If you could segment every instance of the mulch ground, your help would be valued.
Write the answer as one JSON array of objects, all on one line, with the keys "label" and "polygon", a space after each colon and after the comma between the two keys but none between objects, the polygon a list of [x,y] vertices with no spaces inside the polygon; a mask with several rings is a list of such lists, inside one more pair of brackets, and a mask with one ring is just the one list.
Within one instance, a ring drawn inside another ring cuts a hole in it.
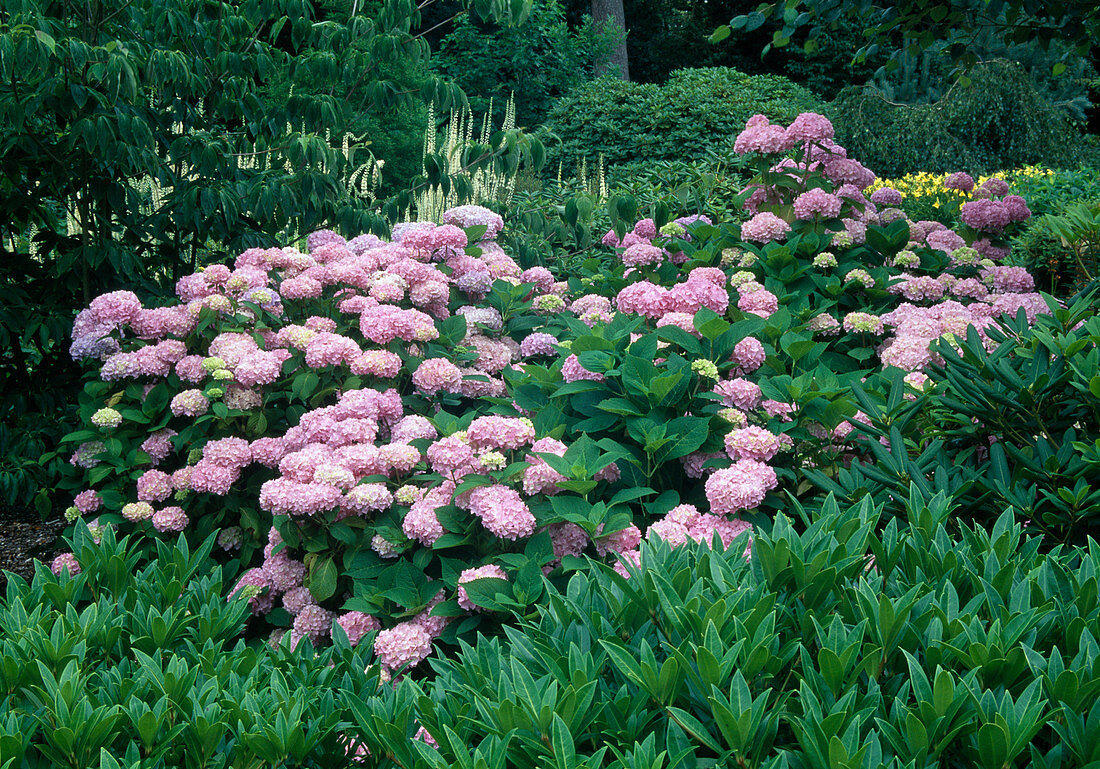
[{"label": "mulch ground", "polygon": [[9,508],[0,504],[0,591],[6,590],[7,578],[3,572],[10,571],[29,580],[33,576],[35,559],[49,563],[59,552],[58,539],[66,524],[61,515],[44,521],[34,509]]}]

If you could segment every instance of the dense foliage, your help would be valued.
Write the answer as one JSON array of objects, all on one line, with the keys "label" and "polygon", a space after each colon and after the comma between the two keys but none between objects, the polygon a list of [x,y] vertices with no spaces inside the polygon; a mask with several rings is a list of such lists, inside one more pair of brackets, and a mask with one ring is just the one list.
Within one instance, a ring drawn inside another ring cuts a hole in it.
[{"label": "dense foliage", "polygon": [[[1097,645],[1100,630],[1095,542],[1086,550],[1042,551],[1040,539],[1026,537],[1008,515],[989,529],[958,523],[956,502],[942,494],[926,499],[914,490],[901,500],[904,519],[885,523],[870,500],[850,508],[827,500],[818,514],[806,515],[798,508],[756,534],[750,562],[734,547],[723,552],[700,545],[670,549],[660,542],[644,548],[640,564],[621,575],[606,567],[580,574],[503,640],[483,638],[451,659],[434,663],[436,679],[422,684],[407,681],[365,703],[351,701],[357,732],[373,753],[392,753],[379,766],[522,766],[662,768],[712,766],[781,767],[1074,767],[1098,760]],[[406,740],[420,722],[439,744],[436,750]]]},{"label": "dense foliage", "polygon": [[[69,548],[0,598],[0,768],[242,766],[509,769],[801,769],[1062,768],[1100,766],[1096,533],[1100,496],[1100,189],[1078,130],[1091,63],[1057,59],[1087,41],[1097,13],[1069,4],[946,2],[891,8],[802,0],[774,4],[551,0],[135,0],[120,5],[19,0],[0,11],[0,221],[0,288],[13,298],[0,308],[0,502],[64,502]],[[638,83],[590,78],[614,40],[582,15],[625,12]],[[739,13],[740,47],[698,45],[717,14]],[[74,417],[76,428],[26,429],[47,405]]]},{"label": "dense foliage", "polygon": [[[865,59],[884,49],[891,53],[891,63],[896,65],[903,56],[930,50],[945,49],[953,61],[965,68],[980,62],[980,44],[992,29],[1000,41],[1009,44],[1037,44],[1045,50],[1058,46],[1064,48],[1064,58],[1087,55],[1100,32],[1100,8],[1089,2],[1034,2],[1030,0],[1011,0],[996,3],[985,0],[946,0],[942,2],[911,0],[878,7],[870,0],[838,3],[831,0],[784,0],[779,2],[761,4],[749,13],[740,14],[714,32],[713,40],[724,40],[733,32],[740,34],[758,29],[771,19],[782,25],[772,33],[771,46],[785,47],[797,39],[802,47],[813,51],[822,35],[844,21],[855,20],[864,30],[864,45],[855,52],[855,59]],[[1054,74],[1065,70],[1064,62]]]},{"label": "dense foliage", "polygon": [[185,543],[159,543],[154,557],[146,559],[134,540],[103,532],[101,541],[82,527],[71,542],[82,566],[56,576],[41,565],[30,584],[12,575],[0,604],[0,754],[4,767],[33,769],[51,767],[199,767],[260,766],[332,767],[347,761],[348,744],[344,730],[349,718],[340,696],[368,698],[377,690],[378,672],[364,673],[365,663],[345,643],[314,656],[247,646],[241,635],[248,612],[245,600],[226,602],[223,570],[209,561],[213,537],[192,551]]},{"label": "dense foliage", "polygon": [[1082,142],[1066,113],[1042,97],[1031,80],[1018,64],[1003,61],[982,63],[971,70],[969,83],[958,82],[937,102],[926,105],[895,104],[876,89],[855,87],[844,90],[831,105],[839,139],[880,173],[891,176],[919,171],[949,172],[960,168],[984,172],[1030,164],[1044,164],[1058,167],[1077,164]]},{"label": "dense foliage", "polygon": [[[248,249],[228,265],[213,264],[177,282],[178,303],[150,308],[126,290],[98,296],[76,319],[72,354],[93,362],[80,406],[84,427],[66,437],[61,454],[74,467],[62,486],[75,495],[68,515],[106,526],[202,541],[217,529],[223,556],[247,569],[238,584],[260,618],[255,629],[321,644],[337,621],[354,643],[380,628],[374,651],[389,670],[422,662],[434,648],[468,636],[488,618],[478,607],[527,605],[544,595],[543,574],[560,581],[587,556],[637,558],[640,540],[732,539],[786,507],[785,497],[813,492],[802,476],[804,466],[837,469],[862,447],[847,438],[861,415],[850,391],[859,381],[880,388],[937,360],[934,340],[973,325],[987,341],[999,314],[1049,312],[1025,271],[1003,264],[1005,241],[1031,213],[1002,180],[990,179],[959,207],[954,231],[936,222],[905,220],[894,189],[864,195],[875,176],[832,140],[832,125],[821,115],[803,112],[786,127],[754,116],[733,143],[753,181],[737,199],[752,218],[716,224],[698,214],[671,220],[668,204],[656,202],[653,218],[637,219],[637,200],[620,195],[608,209],[611,228],[565,281],[543,266],[523,269],[495,242],[504,220],[486,208],[465,205],[443,212],[444,224],[402,223],[390,243],[368,233],[348,240],[327,229],[309,235],[306,249]],[[583,198],[563,206],[579,227]]]},{"label": "dense foliage", "polygon": [[823,110],[822,102],[807,90],[782,77],[771,75],[750,76],[729,68],[679,69],[662,85],[629,83],[611,78],[600,79],[578,89],[555,105],[545,124],[551,169],[561,163],[569,173],[583,158],[593,165],[601,154],[611,166],[629,162],[698,159],[730,154],[733,140],[752,114],[762,113],[775,120],[790,122],[799,112]]},{"label": "dense foliage", "polygon": [[825,488],[853,501],[868,493],[896,513],[908,484],[916,482],[923,492],[948,491],[961,503],[960,515],[989,524],[1010,508],[1030,530],[1042,534],[1048,542],[1077,542],[1097,532],[1100,505],[1100,414],[1095,403],[1100,387],[1100,323],[1095,315],[1095,294],[1089,294],[1063,308],[1051,301],[1051,313],[1036,316],[1033,326],[1024,316],[987,330],[990,342],[983,342],[973,329],[936,345],[943,361],[926,369],[930,379],[916,392],[896,393],[883,402],[857,387],[856,391],[870,424],[858,428],[867,434],[868,459],[839,472],[835,481],[814,470],[806,473]]},{"label": "dense foliage", "polygon": [[827,766],[1074,767],[1097,760],[1096,654],[1100,632],[1095,545],[1046,551],[1005,514],[989,529],[957,521],[958,501],[942,493],[926,498],[913,487],[900,501],[900,518],[885,519],[870,499],[850,507],[829,499],[807,513],[797,506],[754,534],[751,560],[736,546],[724,550],[703,542],[672,548],[660,540],[644,545],[637,564],[580,571],[560,590],[551,586],[540,609],[523,609],[503,638],[482,637],[449,659],[433,660],[431,677],[384,684],[338,630],[335,645],[316,654],[251,648],[235,637],[247,612],[245,599],[223,602],[220,571],[205,564],[210,542],[196,550],[164,544],[143,568],[132,543],[106,532],[99,544],[82,528],[74,541],[83,570],[55,577],[42,567],[31,584],[13,578],[1,603],[4,717],[0,724],[0,744],[10,766],[334,766],[353,760],[364,766],[417,768],[547,766],[657,769],[706,766]]},{"label": "dense foliage", "polygon": [[[37,0],[17,0],[0,11],[0,283],[5,300],[0,312],[0,414],[15,429],[0,467],[0,494],[7,503],[26,501],[33,486],[49,483],[49,475],[35,471],[35,434],[59,435],[58,422],[68,415],[52,410],[54,394],[32,385],[43,378],[70,394],[76,389],[62,344],[77,309],[96,295],[126,285],[149,297],[169,293],[172,283],[220,251],[291,240],[328,222],[361,232],[388,230],[377,195],[381,168],[372,152],[401,152],[390,168],[411,175],[407,127],[415,128],[426,99],[444,108],[460,103],[463,95],[454,86],[423,72],[429,51],[414,31],[420,14],[412,2],[388,0],[375,16],[318,21],[308,0],[256,0],[231,4],[186,0],[129,2],[114,10],[107,4],[59,4]],[[527,4],[477,3],[478,11],[502,19],[522,19]],[[374,125],[399,123],[400,129],[368,138]],[[391,218],[408,207],[407,200],[389,207]],[[441,181],[430,167],[428,183]],[[22,426],[23,417],[40,423]]]},{"label": "dense foliage", "polygon": [[578,28],[571,29],[566,23],[564,10],[558,0],[540,0],[533,5],[530,17],[522,26],[505,27],[479,22],[466,14],[456,18],[452,31],[440,42],[438,54],[433,57],[433,66],[464,89],[475,114],[489,114],[491,105],[494,119],[502,117],[509,99],[514,99],[517,125],[530,128],[540,125],[555,101],[595,77],[596,66],[604,62],[618,42],[620,36],[611,30],[599,28],[587,17]]}]

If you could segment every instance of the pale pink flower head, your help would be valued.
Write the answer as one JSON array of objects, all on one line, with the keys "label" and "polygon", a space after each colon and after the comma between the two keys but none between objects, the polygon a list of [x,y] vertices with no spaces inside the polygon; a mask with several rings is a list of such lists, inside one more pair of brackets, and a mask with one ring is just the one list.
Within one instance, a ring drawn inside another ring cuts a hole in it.
[{"label": "pale pink flower head", "polygon": [[786,139],[793,147],[808,142],[821,142],[834,137],[835,133],[833,126],[827,118],[820,114],[809,112],[805,112],[798,115],[786,129]]},{"label": "pale pink flower head", "polygon": [[292,633],[299,637],[307,637],[316,645],[323,639],[330,636],[334,613],[315,604],[307,604],[301,608],[294,619]]},{"label": "pale pink flower head", "polygon": [[766,352],[761,342],[753,337],[746,337],[736,344],[731,357],[743,373],[750,373],[757,370],[763,363],[766,357]]},{"label": "pale pink flower head", "polygon": [[428,395],[434,395],[442,391],[453,393],[457,393],[461,391],[463,375],[462,370],[447,358],[431,358],[421,362],[412,377],[413,384],[422,392]]},{"label": "pale pink flower head", "polygon": [[60,576],[66,569],[70,576],[74,577],[81,573],[81,567],[73,553],[67,552],[59,555],[52,560],[50,568],[55,575]]},{"label": "pale pink flower head", "polygon": [[768,491],[778,485],[774,470],[761,462],[749,459],[740,459],[732,467],[719,470],[709,477],[705,484],[705,492],[714,515],[726,515],[758,507],[766,496]]},{"label": "pale pink flower head", "polygon": [[756,214],[741,226],[741,236],[744,240],[761,243],[766,243],[784,239],[791,229],[789,223],[769,211],[765,211]]},{"label": "pale pink flower head", "polygon": [[407,443],[413,440],[422,439],[434,440],[438,435],[438,431],[427,418],[419,415],[408,415],[400,419],[393,427],[391,431],[391,441],[396,442],[402,442]]},{"label": "pale pink flower head", "polygon": [[964,192],[969,192],[973,190],[975,186],[975,181],[970,175],[964,172],[957,172],[948,175],[944,181],[944,188]]},{"label": "pale pink flower head", "polygon": [[749,459],[764,462],[774,457],[779,450],[779,442],[777,436],[762,428],[754,426],[748,426],[744,428],[734,430],[725,436],[725,447],[728,455],[732,460]]},{"label": "pale pink flower head", "polygon": [[734,151],[739,154],[757,153],[770,154],[784,152],[794,146],[784,126],[758,123],[747,126],[737,137],[734,144]]},{"label": "pale pink flower head", "polygon": [[431,651],[431,636],[423,627],[413,621],[406,621],[393,627],[380,631],[375,638],[374,651],[380,662],[389,669],[394,670],[408,666],[415,666],[427,658]]},{"label": "pale pink flower head", "polygon": [[819,188],[814,188],[799,195],[794,201],[793,208],[795,216],[801,220],[812,220],[816,218],[833,219],[840,215],[842,204],[841,199],[835,195]]},{"label": "pale pink flower head", "polygon": [[643,242],[631,245],[625,249],[622,255],[623,264],[629,267],[635,267],[659,264],[662,260],[664,256],[664,250],[660,248],[653,246],[648,243]]},{"label": "pale pink flower head", "polygon": [[139,500],[149,502],[161,502],[167,499],[174,491],[170,476],[162,471],[153,469],[145,472],[137,479],[137,496]]},{"label": "pale pink flower head", "polygon": [[501,539],[515,540],[529,538],[534,531],[536,521],[526,504],[524,504],[518,492],[511,488],[500,484],[495,484],[490,486],[482,486],[473,490],[470,495],[470,511],[481,520],[486,529]]},{"label": "pale pink flower head", "polygon": [[778,298],[772,293],[764,288],[741,295],[738,301],[738,308],[743,312],[766,318],[778,310]]},{"label": "pale pink flower head", "polygon": [[581,556],[589,540],[587,533],[577,524],[567,522],[551,524],[545,528],[551,539],[555,557],[558,561],[567,556]]},{"label": "pale pink flower head", "polygon": [[82,514],[86,514],[94,512],[99,509],[102,503],[102,499],[96,491],[90,489],[81,492],[75,496],[73,504]]},{"label": "pale pink flower head", "polygon": [[720,396],[724,406],[737,408],[746,411],[754,410],[759,406],[762,399],[762,393],[760,387],[754,383],[744,378],[736,378],[721,381],[716,384],[713,391]]},{"label": "pale pink flower head", "polygon": [[476,418],[467,429],[467,437],[471,446],[476,450],[495,449],[516,450],[535,442],[535,430],[529,419],[489,415]]},{"label": "pale pink flower head", "polygon": [[151,522],[153,526],[158,532],[165,533],[175,533],[182,532],[186,527],[189,521],[188,517],[180,506],[170,506],[154,512],[151,518]]},{"label": "pale pink flower head", "polygon": [[489,209],[479,205],[464,205],[445,210],[442,219],[444,224],[450,224],[464,229],[484,224],[487,228],[481,239],[483,241],[493,240],[503,228],[504,224],[502,217]]},{"label": "pale pink flower head", "polygon": [[369,633],[380,629],[380,623],[374,616],[358,611],[350,611],[336,618],[336,622],[344,631],[348,638],[349,644],[354,648]]},{"label": "pale pink flower head", "polygon": [[876,206],[887,207],[896,207],[902,204],[903,197],[900,192],[893,188],[889,187],[884,187],[877,190],[872,193],[870,199]]},{"label": "pale pink flower head", "polygon": [[640,529],[632,523],[626,527],[606,535],[602,535],[603,527],[602,523],[599,530],[600,535],[593,541],[598,555],[602,558],[610,552],[623,553],[638,549],[642,536]]},{"label": "pale pink flower head", "polygon": [[135,294],[129,291],[116,291],[101,295],[92,300],[89,307],[95,319],[100,323],[113,326],[128,324],[136,318],[142,309],[141,302]]}]

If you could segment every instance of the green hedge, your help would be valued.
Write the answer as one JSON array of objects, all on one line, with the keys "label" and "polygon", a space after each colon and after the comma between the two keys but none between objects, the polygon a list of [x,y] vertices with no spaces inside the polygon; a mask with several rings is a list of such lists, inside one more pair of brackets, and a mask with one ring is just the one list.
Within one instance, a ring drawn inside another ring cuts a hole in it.
[{"label": "green hedge", "polygon": [[839,144],[881,176],[898,176],[917,171],[950,172],[964,169],[973,174],[1031,164],[1043,164],[1058,167],[1076,164],[1083,149],[1082,139],[1063,111],[1042,97],[1029,75],[1016,63],[992,60],[971,70],[969,84],[957,83],[936,104],[912,105],[892,103],[873,87],[853,87],[843,90],[832,104],[832,116]]},{"label": "green hedge", "polygon": [[642,161],[706,159],[730,154],[734,139],[752,115],[760,112],[774,120],[788,123],[802,111],[824,111],[826,105],[811,92],[785,78],[772,75],[751,76],[731,68],[679,69],[662,85],[632,83],[606,77],[579,88],[554,106],[544,126],[550,159],[547,167],[555,171],[560,162],[569,174],[584,157],[591,164],[602,154],[610,166]]}]

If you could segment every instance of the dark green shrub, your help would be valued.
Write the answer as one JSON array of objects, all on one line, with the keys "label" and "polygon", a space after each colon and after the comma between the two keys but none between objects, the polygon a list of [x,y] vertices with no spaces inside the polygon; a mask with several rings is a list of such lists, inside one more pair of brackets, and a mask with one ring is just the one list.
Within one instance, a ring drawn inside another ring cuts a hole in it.
[{"label": "dark green shrub", "polygon": [[344,642],[318,656],[249,646],[240,638],[249,609],[246,599],[226,601],[222,569],[208,563],[213,537],[192,552],[182,538],[177,545],[157,543],[157,557],[143,564],[130,538],[116,539],[109,528],[103,532],[102,544],[95,544],[86,528],[80,527],[72,543],[82,570],[77,576],[56,577],[41,563],[31,584],[11,574],[0,609],[0,765],[14,769],[46,767],[121,767],[334,766],[347,764],[347,743],[342,733],[346,720],[336,692],[367,699],[378,682],[377,674],[364,674],[365,661]]},{"label": "dark green shrub", "polygon": [[[957,523],[955,503],[943,494],[927,500],[914,492],[904,504],[909,526],[893,521],[884,528],[871,501],[843,509],[830,499],[801,534],[781,515],[770,532],[758,533],[747,562],[738,543],[725,552],[690,545],[671,550],[662,543],[644,546],[640,567],[626,580],[604,566],[573,576],[565,592],[553,591],[547,605],[503,639],[483,639],[452,659],[434,663],[438,675],[429,685],[407,681],[365,704],[349,699],[358,732],[374,754],[392,745],[392,767],[536,766],[649,769],[712,767],[928,767],[1001,769],[1014,766],[1069,767],[1086,765],[1100,756],[1099,666],[1100,609],[1094,597],[1099,555],[1095,546],[1046,554],[1006,515],[990,530]],[[417,719],[440,744],[438,751],[404,741]]]},{"label": "dark green shrub", "polygon": [[1027,268],[1034,276],[1038,287],[1053,294],[1057,294],[1070,285],[1076,270],[1073,251],[1052,233],[1044,217],[1034,218],[1026,224],[1024,229],[1012,242],[1012,257],[1014,262]]},{"label": "dark green shrub", "polygon": [[552,135],[546,139],[552,169],[561,163],[568,173],[585,157],[591,164],[602,154],[610,166],[631,162],[703,159],[713,155],[729,156],[734,140],[752,114],[761,113],[776,121],[789,122],[802,111],[823,111],[824,105],[815,95],[783,77],[771,75],[751,76],[730,68],[678,69],[664,85],[630,83],[606,77],[581,87],[555,105],[544,127]]},{"label": "dark green shrub", "polygon": [[842,91],[832,105],[838,142],[880,175],[895,176],[922,170],[949,172],[964,168],[972,172],[985,172],[1035,163],[1057,166],[1077,163],[1076,151],[1082,141],[1064,112],[1041,96],[1030,77],[1017,63],[993,60],[972,69],[969,83],[956,83],[937,103],[924,105],[894,104],[873,87],[851,88]]},{"label": "dark green shrub", "polygon": [[826,490],[853,502],[867,494],[898,515],[910,482],[927,494],[948,489],[960,502],[962,515],[987,524],[1011,507],[1019,519],[1054,542],[1080,541],[1100,530],[1100,417],[1097,407],[1100,390],[1100,322],[1095,313],[1095,291],[1063,309],[1048,298],[1053,314],[1038,314],[1031,325],[1023,315],[986,330],[993,343],[988,352],[973,327],[965,337],[936,343],[944,364],[926,369],[930,380],[922,394],[907,402],[903,397],[900,380],[886,402],[855,387],[855,393],[871,424],[860,428],[869,437],[863,444],[867,458],[837,471],[807,469],[807,476]]}]

